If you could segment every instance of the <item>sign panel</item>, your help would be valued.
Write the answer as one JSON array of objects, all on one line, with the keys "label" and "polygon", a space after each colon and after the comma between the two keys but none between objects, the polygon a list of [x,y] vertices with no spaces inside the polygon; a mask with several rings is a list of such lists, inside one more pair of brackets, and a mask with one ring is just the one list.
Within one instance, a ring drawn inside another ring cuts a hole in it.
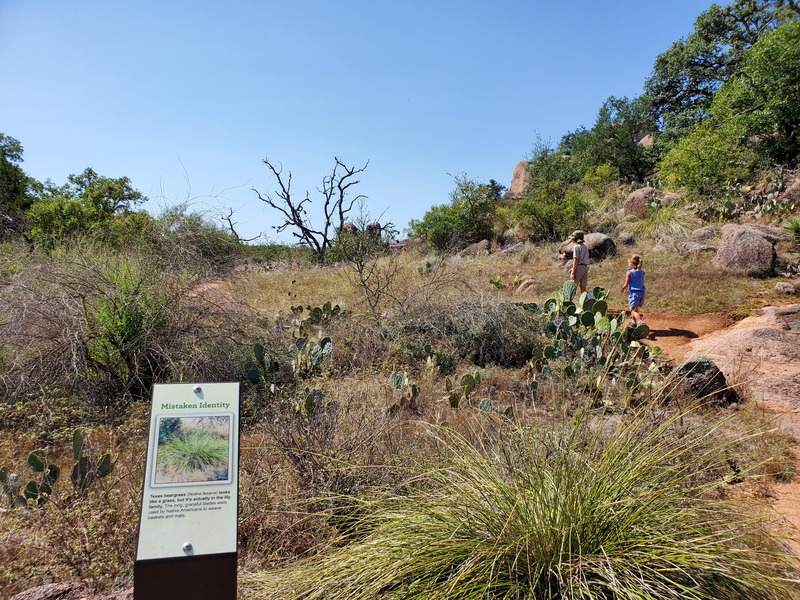
[{"label": "sign panel", "polygon": [[205,383],[201,384],[158,384],[154,386],[143,497],[136,560],[140,561],[236,552],[237,530],[239,423],[239,383]]}]

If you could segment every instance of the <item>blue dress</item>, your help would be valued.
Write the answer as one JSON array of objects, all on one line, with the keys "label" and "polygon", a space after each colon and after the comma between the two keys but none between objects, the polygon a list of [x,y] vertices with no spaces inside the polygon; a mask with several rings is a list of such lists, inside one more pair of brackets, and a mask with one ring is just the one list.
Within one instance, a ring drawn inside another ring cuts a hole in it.
[{"label": "blue dress", "polygon": [[644,283],[645,273],[644,269],[630,269],[626,272],[630,274],[628,304],[631,309],[641,307],[643,304],[645,296],[645,287]]}]

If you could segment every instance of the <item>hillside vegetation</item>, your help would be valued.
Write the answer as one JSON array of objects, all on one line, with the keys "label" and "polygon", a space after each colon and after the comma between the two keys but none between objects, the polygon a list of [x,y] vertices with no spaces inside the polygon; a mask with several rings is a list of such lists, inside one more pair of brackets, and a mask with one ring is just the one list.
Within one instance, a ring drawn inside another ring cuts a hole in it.
[{"label": "hillside vegetation", "polygon": [[[22,170],[22,143],[0,133],[0,483],[0,599],[50,581],[81,580],[102,591],[131,586],[148,425],[148,401],[154,383],[240,381],[242,414],[239,531],[241,597],[268,598],[798,598],[798,567],[775,524],[756,508],[775,482],[794,476],[789,442],[742,389],[692,390],[672,358],[648,341],[647,326],[630,326],[620,292],[630,251],[646,258],[648,310],[678,313],[723,312],[740,318],[761,305],[785,301],[774,286],[800,269],[800,9],[791,1],[744,0],[700,14],[693,31],[657,58],[641,98],[608,98],[592,127],[569,132],[557,143],[538,141],[527,160],[524,191],[509,195],[501,184],[457,176],[450,201],[430,207],[399,245],[392,224],[373,222],[353,187],[368,171],[338,161],[322,185],[326,227],[314,229],[286,183],[268,161],[277,192],[260,194],[300,244],[248,244],[240,238],[230,217],[223,227],[180,206],[154,216],[137,209],[144,199],[127,178],[109,179],[88,168],[61,186],[35,181]],[[707,254],[678,251],[694,229],[731,222],[771,225],[778,262],[765,278],[723,273]],[[619,252],[591,262],[589,295],[577,291],[559,254],[560,244],[576,227],[616,238]],[[637,212],[624,208],[631,191],[653,188],[652,202]],[[484,251],[459,251],[486,239]]]}]

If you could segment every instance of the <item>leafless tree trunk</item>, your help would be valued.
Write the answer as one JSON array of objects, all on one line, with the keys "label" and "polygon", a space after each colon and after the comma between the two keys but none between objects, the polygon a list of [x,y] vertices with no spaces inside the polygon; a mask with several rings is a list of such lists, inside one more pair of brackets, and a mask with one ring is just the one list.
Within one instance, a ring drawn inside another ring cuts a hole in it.
[{"label": "leafless tree trunk", "polygon": [[283,219],[282,224],[273,227],[279,233],[291,227],[293,236],[298,239],[300,244],[309,246],[320,259],[324,259],[327,251],[335,242],[337,234],[344,225],[346,216],[358,202],[367,198],[362,194],[348,199],[349,188],[361,182],[355,177],[367,169],[368,163],[360,168],[350,167],[335,156],[335,164],[330,175],[323,178],[322,187],[317,189],[324,199],[321,227],[315,227],[306,209],[306,205],[312,202],[307,191],[302,200],[293,199],[291,193],[291,171],[284,179],[282,166],[266,157],[263,161],[277,181],[279,187],[274,193],[262,195],[258,190],[253,189],[259,199],[280,213]]}]

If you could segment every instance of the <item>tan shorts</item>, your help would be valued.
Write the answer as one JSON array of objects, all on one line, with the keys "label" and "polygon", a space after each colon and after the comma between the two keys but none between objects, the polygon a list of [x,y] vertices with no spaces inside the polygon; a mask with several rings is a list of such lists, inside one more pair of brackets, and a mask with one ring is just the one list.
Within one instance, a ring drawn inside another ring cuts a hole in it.
[{"label": "tan shorts", "polygon": [[574,277],[574,281],[579,287],[586,288],[588,281],[588,265],[577,265],[575,268]]}]

